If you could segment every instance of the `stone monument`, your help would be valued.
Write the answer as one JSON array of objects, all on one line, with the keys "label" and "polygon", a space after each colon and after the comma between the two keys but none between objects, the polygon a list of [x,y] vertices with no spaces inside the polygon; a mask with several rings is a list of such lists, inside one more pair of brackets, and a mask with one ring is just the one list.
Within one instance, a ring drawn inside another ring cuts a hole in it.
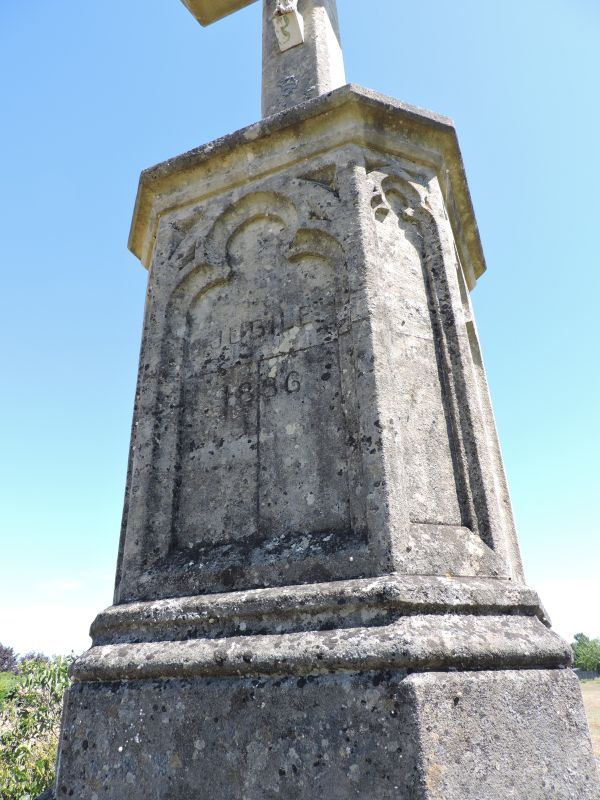
[{"label": "stone monument", "polygon": [[[469,294],[486,266],[452,121],[345,83],[335,0],[264,0],[263,121],[142,173],[129,246],[150,272],[114,605],[93,622],[93,647],[77,661],[65,708],[55,795],[76,800],[462,800],[599,800],[600,786],[569,648],[551,629],[539,601],[524,579]],[[204,25],[249,4],[252,0],[183,0]]]}]

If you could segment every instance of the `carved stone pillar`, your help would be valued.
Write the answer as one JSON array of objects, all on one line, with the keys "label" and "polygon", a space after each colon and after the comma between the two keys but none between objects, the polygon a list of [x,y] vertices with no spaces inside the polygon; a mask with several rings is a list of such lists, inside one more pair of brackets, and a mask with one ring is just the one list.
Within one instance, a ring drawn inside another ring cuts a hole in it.
[{"label": "carved stone pillar", "polygon": [[569,673],[570,648],[550,630],[536,594],[525,585],[469,295],[485,266],[456,137],[451,122],[354,87],[345,87],[143,173],[130,244],[150,273],[115,602],[93,625],[94,647],[77,662],[66,708],[57,794],[85,800],[264,800],[268,798],[475,800],[505,798],[598,800],[598,781],[576,679]]}]

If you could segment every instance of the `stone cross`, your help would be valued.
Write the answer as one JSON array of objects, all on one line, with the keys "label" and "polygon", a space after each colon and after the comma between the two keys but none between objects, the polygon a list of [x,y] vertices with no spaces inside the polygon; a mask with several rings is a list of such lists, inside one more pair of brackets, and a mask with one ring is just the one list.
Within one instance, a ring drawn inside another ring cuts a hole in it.
[{"label": "stone cross", "polygon": [[[92,626],[93,647],[75,662],[63,716],[54,798],[81,800],[264,800],[268,798],[347,800],[517,800],[600,800],[600,785],[576,675],[569,670],[571,647],[551,631],[537,594],[526,587],[469,292],[486,267],[455,131],[450,120],[345,83],[334,0],[264,0],[264,120],[142,173],[129,246],[150,271],[113,608],[99,614]],[[209,24],[254,0],[183,0],[201,24]]]},{"label": "stone cross", "polygon": [[[262,109],[264,116],[269,116],[346,84],[343,56],[340,40],[336,0],[263,0],[263,76]],[[202,25],[208,25],[251,4],[254,0],[181,0]]]}]

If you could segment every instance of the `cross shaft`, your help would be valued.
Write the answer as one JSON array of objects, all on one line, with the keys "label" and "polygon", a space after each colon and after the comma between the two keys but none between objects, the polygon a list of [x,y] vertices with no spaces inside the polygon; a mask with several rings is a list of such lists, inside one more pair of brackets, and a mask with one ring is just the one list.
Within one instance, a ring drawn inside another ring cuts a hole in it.
[{"label": "cross shaft", "polygon": [[[263,116],[269,116],[342,86],[346,82],[342,49],[340,39],[336,0],[298,0],[294,2],[278,0],[263,0],[263,57],[262,106]],[[256,0],[181,0],[201,24],[208,25],[250,4]],[[298,38],[298,45],[283,50],[277,35],[274,21],[283,14],[298,17],[303,30],[303,42]]]}]

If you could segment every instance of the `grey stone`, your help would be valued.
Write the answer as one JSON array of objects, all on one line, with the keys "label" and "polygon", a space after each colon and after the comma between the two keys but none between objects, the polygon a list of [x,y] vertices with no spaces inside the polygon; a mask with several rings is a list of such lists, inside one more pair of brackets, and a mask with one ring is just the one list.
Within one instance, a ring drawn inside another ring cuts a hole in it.
[{"label": "grey stone", "polygon": [[276,39],[274,27],[271,22],[280,0],[263,0],[263,56],[262,111],[265,117],[272,115],[306,101],[327,93],[346,84],[344,61],[340,39],[336,0],[298,0],[298,10],[304,22],[305,40],[302,45],[282,52]]},{"label": "grey stone", "polygon": [[[334,90],[346,84],[343,54],[340,39],[336,0],[263,0],[263,67],[262,106],[263,116],[269,116]],[[208,25],[250,4],[254,0],[181,0],[202,25]],[[282,48],[277,38],[273,21],[276,15],[292,8],[297,9],[294,13],[300,19],[304,32],[304,40],[299,46]]]},{"label": "grey stone", "polygon": [[597,800],[600,796],[597,770],[594,761],[577,681],[570,671],[533,671],[411,676],[407,679],[416,711],[421,748],[420,761],[421,777],[425,785],[423,795],[428,800],[461,800],[465,798],[515,800]]},{"label": "grey stone", "polygon": [[73,795],[81,800],[110,797],[132,800],[179,800],[197,798],[240,800],[304,799],[322,795],[330,800],[365,798],[372,800],[525,800],[598,800],[597,775],[583,714],[578,701],[578,684],[569,671],[437,673],[423,676],[391,671],[301,677],[187,680],[77,685],[71,692],[67,708],[62,770],[58,797]]},{"label": "grey stone", "polygon": [[[131,800],[218,800],[273,800],[281,796],[291,800],[322,795],[332,800],[368,797],[373,800],[409,797],[413,776],[418,776],[417,730],[402,693],[402,673],[320,675],[315,678],[211,679],[200,681],[168,681],[78,685],[70,693],[63,753],[66,764],[59,780],[59,797],[72,794],[80,800],[107,797]],[[95,772],[92,786],[88,776],[91,762]]]},{"label": "grey stone", "polygon": [[526,668],[534,664],[538,667],[567,667],[571,657],[568,645],[534,618],[457,615],[412,615],[387,625],[327,629],[322,631],[219,638],[166,639],[152,642],[122,643],[96,646],[79,659],[72,675],[76,681],[116,681],[171,677],[188,677],[222,675],[315,675],[323,672],[366,669],[405,669],[425,671],[448,669]]},{"label": "grey stone", "polygon": [[92,625],[93,647],[76,662],[65,708],[57,772],[57,796],[87,800],[259,800],[286,798],[458,800],[600,800],[600,786],[569,646],[553,633],[536,593],[526,587],[469,295],[485,265],[454,127],[450,121],[349,85],[144,172],[140,184],[129,245],[150,272],[114,604]]},{"label": "grey stone", "polygon": [[375,579],[356,580],[180,598],[113,606],[98,616],[91,629],[94,645],[134,642],[177,640],[196,638],[212,639],[243,635],[278,634],[388,624],[402,617],[414,615],[484,615],[489,616],[516,615],[536,617],[549,628],[549,622],[535,592],[512,582],[486,579],[408,576],[395,574]]},{"label": "grey stone", "polygon": [[[153,255],[117,596],[119,602],[369,577],[392,573],[522,579],[522,571],[485,383],[474,362],[475,333],[461,281],[471,283],[484,269],[473,216],[464,212],[460,222],[445,209],[471,209],[456,140],[451,124],[353,88],[346,88],[148,172],[142,179],[130,244],[142,260]],[[463,278],[459,263],[471,263]]]}]

